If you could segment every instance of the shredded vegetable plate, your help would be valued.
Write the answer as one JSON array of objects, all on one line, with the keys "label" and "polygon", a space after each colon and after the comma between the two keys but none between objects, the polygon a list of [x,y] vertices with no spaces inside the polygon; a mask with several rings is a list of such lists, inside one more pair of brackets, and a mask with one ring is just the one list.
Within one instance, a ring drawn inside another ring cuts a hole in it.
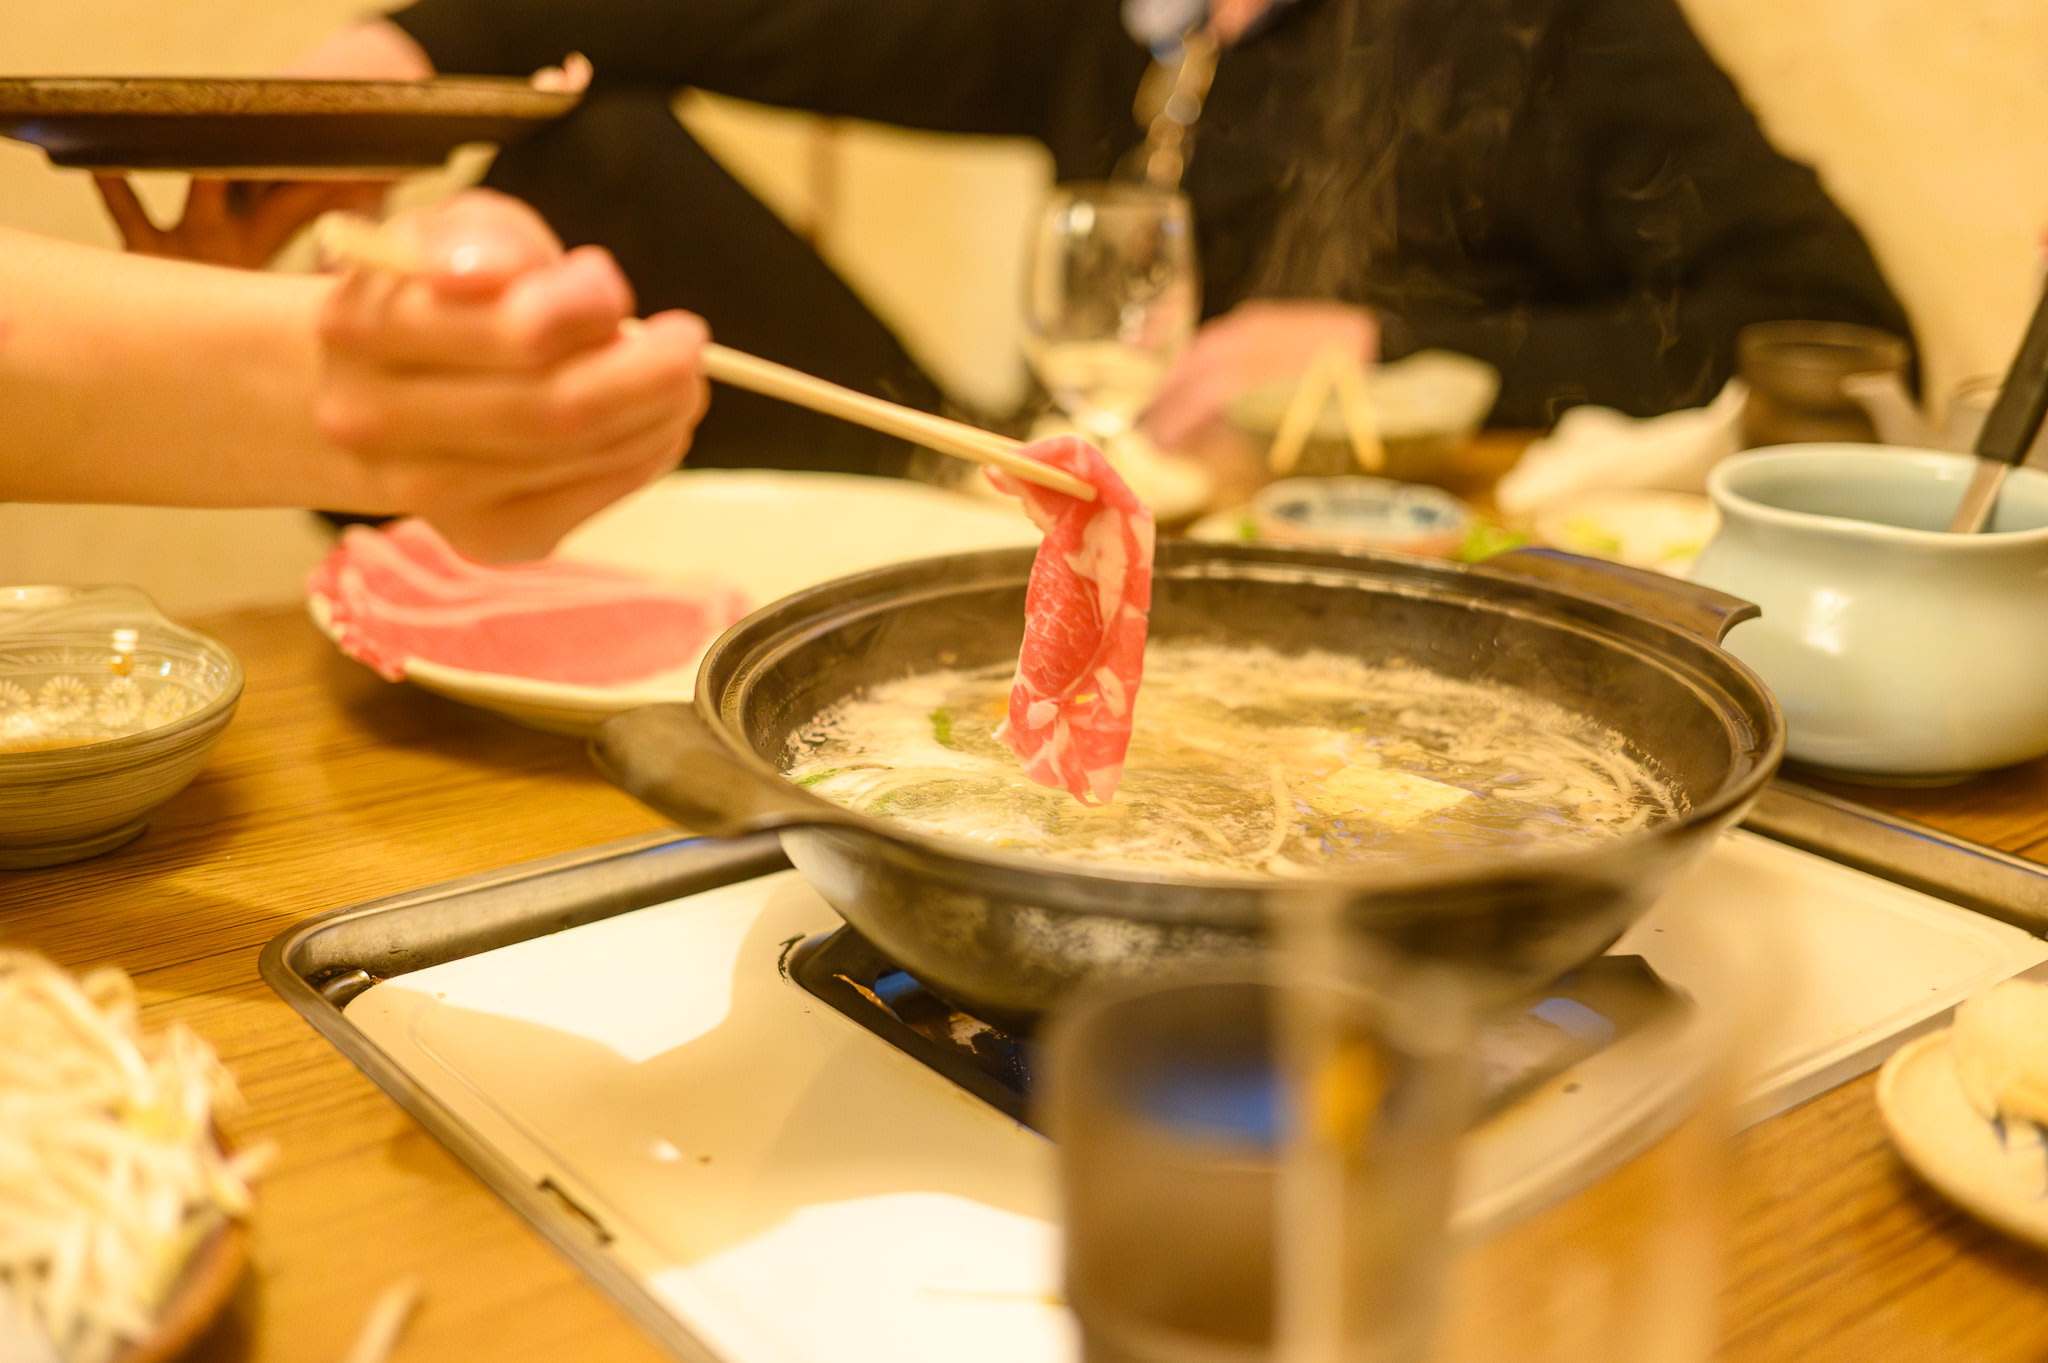
[{"label": "shredded vegetable plate", "polygon": [[148,1333],[193,1249],[224,1220],[248,1211],[250,1175],[263,1150],[223,1156],[214,1135],[213,1114],[236,1097],[232,1081],[207,1043],[180,1025],[148,1038],[140,1034],[135,986],[122,971],[103,967],[76,978],[29,951],[0,950],[0,1358],[99,1363]]}]

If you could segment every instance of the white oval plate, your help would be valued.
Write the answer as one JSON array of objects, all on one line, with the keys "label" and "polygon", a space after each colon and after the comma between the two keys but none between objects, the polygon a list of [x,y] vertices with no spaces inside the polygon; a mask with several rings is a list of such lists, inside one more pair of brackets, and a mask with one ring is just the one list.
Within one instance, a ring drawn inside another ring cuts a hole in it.
[{"label": "white oval plate", "polygon": [[2048,1154],[2033,1140],[2011,1143],[2001,1139],[1999,1128],[1979,1115],[1965,1097],[1948,1044],[1949,1033],[1945,1030],[1915,1040],[1893,1054],[1880,1073],[1876,1097],[1885,1126],[1900,1154],[1927,1182],[1966,1210],[2006,1233],[2039,1246],[2048,1247]]},{"label": "white oval plate", "polygon": [[[980,549],[1037,544],[1040,535],[1014,502],[985,502],[917,483],[853,475],[767,470],[688,470],[669,475],[590,519],[564,539],[556,556],[615,565],[671,581],[716,580],[739,587],[756,609],[783,595],[839,577],[898,561]],[[691,699],[696,664],[621,687],[586,687],[471,671],[410,659],[404,677],[414,685],[546,731],[583,736],[608,716],[642,705]]]}]

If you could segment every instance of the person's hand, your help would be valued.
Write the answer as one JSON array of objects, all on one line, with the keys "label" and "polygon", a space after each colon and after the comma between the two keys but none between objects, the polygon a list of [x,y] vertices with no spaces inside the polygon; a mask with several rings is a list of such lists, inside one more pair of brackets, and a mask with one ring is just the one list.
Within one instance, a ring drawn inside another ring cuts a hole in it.
[{"label": "person's hand", "polygon": [[531,86],[537,91],[564,93],[580,93],[587,88],[594,74],[593,65],[582,53],[569,53],[560,65],[541,68],[533,73],[530,79]]},{"label": "person's hand", "polygon": [[1333,350],[1362,366],[1377,359],[1378,325],[1369,310],[1351,305],[1317,300],[1253,300],[1203,325],[1175,364],[1141,420],[1142,429],[1161,448],[1172,450],[1187,445],[1223,416],[1231,402],[1242,393],[1261,384],[1298,379],[1321,354]]},{"label": "person's hand", "polygon": [[1234,42],[1265,14],[1273,0],[1212,0],[1207,28],[1220,44],[1227,46]]},{"label": "person's hand", "polygon": [[287,63],[281,74],[293,78],[392,81],[424,81],[437,75],[430,57],[404,29],[383,18],[374,18],[339,28]]},{"label": "person's hand", "polygon": [[484,562],[537,556],[588,515],[679,463],[709,399],[699,357],[707,335],[702,320],[674,311],[631,325],[634,296],[613,259],[597,247],[565,252],[539,217],[514,199],[482,190],[464,193],[417,218],[396,220],[386,229],[410,239],[431,265],[422,275],[356,269],[341,277],[327,301],[318,327],[326,361],[316,413],[322,434],[361,462],[369,507],[422,514],[463,553]]},{"label": "person's hand", "polygon": [[377,212],[384,198],[388,183],[349,181],[236,181],[196,176],[190,183],[181,219],[168,229],[156,226],[126,179],[116,175],[94,174],[94,182],[127,250],[136,253],[246,268],[262,268],[302,229],[329,211]]},{"label": "person's hand", "polygon": [[[150,218],[125,177],[97,174],[93,180],[128,251],[247,268],[265,266],[298,232],[326,212],[340,210],[376,214],[391,186],[391,181],[248,181],[199,176],[192,179],[182,215],[175,225],[160,228]],[[411,81],[431,79],[436,72],[424,51],[399,27],[379,18],[341,28],[286,65],[281,75],[291,78]]]}]

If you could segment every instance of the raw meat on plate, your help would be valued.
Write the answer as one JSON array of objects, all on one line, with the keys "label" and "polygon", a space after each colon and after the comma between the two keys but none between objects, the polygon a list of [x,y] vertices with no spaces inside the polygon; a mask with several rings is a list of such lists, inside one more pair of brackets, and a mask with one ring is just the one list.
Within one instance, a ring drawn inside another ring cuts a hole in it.
[{"label": "raw meat on plate", "polygon": [[744,595],[727,586],[669,584],[603,565],[554,560],[500,567],[477,564],[462,558],[422,521],[406,520],[381,530],[353,525],[308,579],[311,609],[344,652],[394,680],[402,679],[408,662],[418,661],[483,673],[594,687],[628,684],[688,666],[717,634],[750,609]]}]

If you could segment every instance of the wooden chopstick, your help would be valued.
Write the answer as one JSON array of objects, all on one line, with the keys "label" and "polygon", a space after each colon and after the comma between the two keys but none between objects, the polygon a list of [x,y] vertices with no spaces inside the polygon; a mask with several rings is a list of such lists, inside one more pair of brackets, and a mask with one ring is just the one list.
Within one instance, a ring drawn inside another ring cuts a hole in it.
[{"label": "wooden chopstick", "polygon": [[1021,454],[1020,442],[962,423],[880,399],[712,342],[703,348],[702,361],[706,374],[712,379],[906,439],[936,451],[1003,469],[1014,476],[1084,500],[1095,499],[1095,487],[1074,476]]},{"label": "wooden chopstick", "polygon": [[1268,450],[1268,466],[1275,476],[1284,476],[1291,473],[1319,419],[1333,382],[1332,368],[1340,361],[1336,351],[1326,349],[1315,354],[1287,403]]},{"label": "wooden chopstick", "polygon": [[[1021,454],[1019,442],[973,426],[876,398],[713,342],[701,352],[704,371],[712,379],[912,441],[938,452],[999,468],[1016,477],[1083,500],[1095,500],[1095,488],[1078,477]],[[328,260],[404,274],[425,273],[429,266],[421,250],[367,219],[351,214],[331,213],[318,220],[314,233],[320,253]]]},{"label": "wooden chopstick", "polygon": [[1315,354],[1284,411],[1268,452],[1268,466],[1275,475],[1285,475],[1292,469],[1319,421],[1332,391],[1336,395],[1348,440],[1359,467],[1376,474],[1384,467],[1384,451],[1363,370],[1353,358],[1336,346]]},{"label": "wooden chopstick", "polygon": [[1347,436],[1358,464],[1369,473],[1380,473],[1384,466],[1384,447],[1378,431],[1378,420],[1363,369],[1353,357],[1340,354],[1333,366],[1333,382],[1345,424]]}]

